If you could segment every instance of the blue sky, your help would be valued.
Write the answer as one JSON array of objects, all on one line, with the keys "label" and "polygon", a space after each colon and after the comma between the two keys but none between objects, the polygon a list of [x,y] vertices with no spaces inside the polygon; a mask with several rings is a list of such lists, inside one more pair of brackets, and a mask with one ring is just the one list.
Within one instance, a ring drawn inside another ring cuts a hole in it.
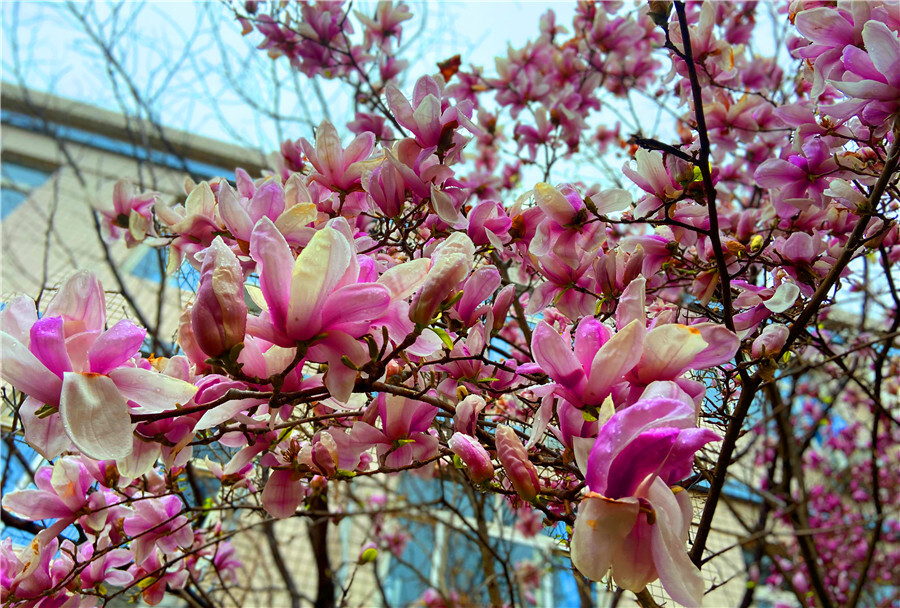
[{"label": "blue sky", "polygon": [[[153,116],[164,125],[247,146],[271,150],[280,139],[311,135],[309,124],[289,119],[278,123],[265,115],[270,110],[289,117],[303,116],[294,81],[285,61],[271,62],[263,52],[252,50],[260,36],[241,37],[239,26],[222,3],[175,2],[68,4],[32,2],[7,2],[2,5],[3,43],[2,77],[4,82],[26,81],[28,87],[119,111],[138,109],[129,88],[141,91]],[[435,72],[435,62],[461,52],[464,62],[484,65],[492,72],[493,57],[506,52],[507,43],[519,46],[536,35],[540,15],[550,7],[557,11],[559,23],[571,22],[575,3],[517,2],[410,2],[416,20],[406,23],[405,37],[423,27],[419,41],[407,56],[414,61],[410,75]],[[334,83],[322,82],[322,94],[333,115],[350,106]],[[317,119],[322,115],[317,96],[307,95],[306,102]],[[108,49],[122,69],[110,75],[105,55]],[[374,10],[374,2],[356,2],[355,8],[368,12]],[[309,91],[307,83],[301,82],[300,90]]]}]

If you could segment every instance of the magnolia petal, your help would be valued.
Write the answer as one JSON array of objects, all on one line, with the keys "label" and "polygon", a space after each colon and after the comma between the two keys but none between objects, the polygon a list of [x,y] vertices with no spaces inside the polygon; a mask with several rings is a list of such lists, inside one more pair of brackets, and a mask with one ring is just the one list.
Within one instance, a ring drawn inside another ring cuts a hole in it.
[{"label": "magnolia petal", "polygon": [[646,331],[641,321],[636,319],[628,324],[624,329],[618,332],[598,350],[591,363],[587,384],[583,394],[585,402],[591,404],[599,404],[608,394],[611,387],[615,384],[641,360],[644,338]]},{"label": "magnolia petal", "polygon": [[672,491],[658,478],[649,488],[649,499],[655,510],[657,519],[656,524],[651,527],[651,548],[657,573],[664,588],[674,601],[685,606],[701,606],[703,597],[704,585],[699,571],[687,555],[681,532],[683,521],[681,509]]},{"label": "magnolia petal", "polygon": [[378,278],[377,283],[385,286],[389,291],[393,300],[400,300],[405,299],[414,293],[424,283],[428,270],[430,262],[429,258],[419,258],[394,266],[386,271]]},{"label": "magnolia petal", "polygon": [[862,34],[866,49],[874,66],[886,79],[889,84],[895,87],[900,87],[900,41],[897,34],[890,29],[886,24],[875,20],[866,21]]},{"label": "magnolia petal", "polygon": [[303,489],[300,481],[291,479],[291,470],[273,470],[261,495],[261,501],[264,508],[271,516],[280,519],[292,516],[296,511],[302,499]]},{"label": "magnolia petal", "polygon": [[297,237],[306,229],[308,225],[316,221],[318,214],[318,210],[315,204],[308,202],[296,204],[285,211],[275,222],[276,228],[289,240],[297,240]]},{"label": "magnolia petal", "polygon": [[390,303],[391,299],[389,291],[383,286],[376,283],[357,283],[339,289],[333,292],[326,301],[322,313],[322,327],[329,327],[357,322],[365,322],[366,327],[375,319],[379,318],[385,311]]},{"label": "magnolia petal", "polygon": [[135,479],[141,477],[152,469],[161,454],[161,448],[160,444],[154,441],[144,441],[134,434],[132,453],[123,459],[119,459],[116,463],[116,467],[119,473],[125,477]]},{"label": "magnolia petal", "polygon": [[592,580],[599,581],[606,575],[613,561],[614,556],[624,550],[623,544],[637,521],[639,506],[637,499],[631,498],[619,501],[612,500],[597,494],[588,494],[581,502],[571,537],[571,557],[573,564],[583,575]]},{"label": "magnolia petal", "polygon": [[285,328],[289,336],[295,339],[307,339],[318,333],[321,328],[318,317],[326,300],[350,264],[351,252],[349,243],[335,228],[326,227],[315,234],[306,247],[297,258],[292,270],[290,288],[290,297]]},{"label": "magnolia petal", "polygon": [[91,372],[105,374],[111,370],[122,365],[138,353],[147,333],[146,330],[137,326],[129,320],[121,320],[108,330],[99,336],[88,351]]},{"label": "magnolia petal", "polygon": [[197,391],[197,387],[185,381],[153,371],[139,368],[129,368],[123,367],[112,370],[109,375],[117,388],[125,398],[137,404],[143,412],[152,413],[171,410],[188,403]]},{"label": "magnolia petal", "polygon": [[237,400],[232,400],[217,406],[205,412],[195,426],[193,430],[198,431],[214,427],[227,421],[233,418],[236,414],[253,406],[265,403],[265,400],[255,399],[239,399]]},{"label": "magnolia petal", "polygon": [[36,415],[44,403],[33,397],[29,396],[19,409],[19,414],[24,427],[24,437],[26,442],[47,460],[53,460],[65,450],[71,448],[72,443],[65,431],[58,412],[41,418]]},{"label": "magnolia petal", "polygon": [[105,294],[99,281],[95,275],[88,271],[79,271],[64,283],[48,306],[43,316],[47,317],[62,316],[66,321],[66,336],[82,331],[103,331],[106,319],[106,311]]},{"label": "magnolia petal", "polygon": [[6,304],[0,313],[0,330],[7,333],[27,347],[30,342],[30,328],[38,319],[34,300],[26,296],[18,296]]},{"label": "magnolia petal", "polygon": [[64,320],[60,317],[44,317],[32,325],[30,332],[30,350],[47,368],[61,378],[64,372],[72,371],[72,366],[66,348],[64,333]]},{"label": "magnolia petal", "polygon": [[707,368],[726,363],[732,359],[740,345],[740,341],[738,337],[724,326],[714,323],[702,323],[692,326],[700,331],[703,338],[709,346],[698,354],[690,365],[698,369]]},{"label": "magnolia petal", "polygon": [[708,345],[699,329],[678,324],[665,324],[654,328],[648,332],[644,341],[644,351],[643,356],[636,370],[639,381],[646,383],[655,380],[672,380],[682,375],[697,355],[706,349]]},{"label": "magnolia petal", "polygon": [[762,303],[769,310],[776,313],[781,313],[791,308],[796,300],[800,293],[799,287],[790,281],[786,281],[779,286],[772,297]]},{"label": "magnolia petal", "polygon": [[259,220],[253,230],[250,243],[250,255],[257,262],[261,289],[274,326],[280,330],[284,330],[288,313],[291,290],[291,273],[295,262],[289,246],[283,236],[268,218],[264,217]]},{"label": "magnolia petal", "polygon": [[237,194],[227,181],[223,181],[220,185],[218,195],[218,211],[227,228],[229,229],[234,237],[238,239],[248,240],[253,230],[253,223],[247,212],[241,204]]},{"label": "magnolia petal", "polygon": [[68,372],[64,375],[60,405],[60,413],[65,430],[74,443],[85,455],[98,460],[116,460],[125,458],[132,453],[132,429],[129,406],[111,378],[97,374],[85,374]]},{"label": "magnolia petal", "polygon": [[646,280],[641,275],[630,282],[624,290],[618,301],[616,308],[616,324],[618,328],[624,328],[631,322],[635,320],[639,321],[641,325],[646,325]]},{"label": "magnolia petal", "polygon": [[51,371],[24,345],[9,334],[0,331],[0,351],[4,357],[0,368],[0,377],[21,391],[43,403],[55,405],[58,403],[63,380]]},{"label": "magnolia petal", "polygon": [[3,497],[2,504],[4,508],[29,521],[36,521],[46,519],[55,519],[72,516],[72,510],[51,491],[45,490],[24,490],[8,494]]},{"label": "magnolia petal", "polygon": [[567,343],[551,326],[544,321],[540,321],[535,329],[532,338],[532,351],[534,359],[549,376],[559,383],[568,387],[574,387],[584,382],[584,371]]},{"label": "magnolia petal", "polygon": [[566,197],[558,190],[548,183],[537,183],[534,189],[534,199],[539,208],[550,218],[557,223],[561,225],[569,224],[574,218],[576,211]]}]

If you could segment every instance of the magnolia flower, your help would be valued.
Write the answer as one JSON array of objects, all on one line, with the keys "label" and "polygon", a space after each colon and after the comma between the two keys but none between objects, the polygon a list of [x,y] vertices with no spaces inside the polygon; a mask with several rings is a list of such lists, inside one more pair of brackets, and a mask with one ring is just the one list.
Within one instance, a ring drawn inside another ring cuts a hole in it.
[{"label": "magnolia flower", "polygon": [[600,430],[586,463],[581,462],[588,490],[580,506],[571,538],[572,561],[578,570],[592,580],[600,581],[611,567],[615,584],[637,593],[658,578],[673,600],[688,607],[702,604],[703,583],[698,570],[684,550],[693,511],[688,494],[680,488],[670,489],[671,485],[690,475],[695,451],[707,443],[721,439],[711,430],[697,428],[693,404],[666,398],[654,398],[639,402],[614,414]]},{"label": "magnolia flower", "polygon": [[575,333],[574,348],[548,324],[541,320],[532,335],[532,352],[539,367],[557,383],[559,394],[572,403],[578,405],[599,405],[609,394],[613,386],[640,361],[646,332],[641,321],[633,320],[623,329],[615,334],[607,327],[592,317],[585,317],[579,324]]},{"label": "magnolia flower", "polygon": [[283,235],[269,219],[264,217],[257,223],[251,238],[250,253],[258,265],[261,289],[267,311],[255,320],[253,327],[256,334],[280,346],[291,347],[300,342],[308,342],[307,358],[312,361],[327,362],[329,366],[325,379],[325,385],[336,399],[345,403],[352,391],[357,372],[343,363],[345,357],[355,364],[362,364],[368,356],[367,350],[357,339],[369,331],[372,320],[381,316],[390,305],[390,291],[379,283],[359,282],[360,268],[349,226],[344,218],[337,218],[316,233],[295,260]]},{"label": "magnolia flower", "polygon": [[38,409],[45,404],[57,409],[65,435],[85,454],[98,460],[123,459],[132,453],[131,403],[147,412],[164,411],[188,402],[197,389],[187,382],[153,371],[134,366],[132,359],[138,354],[147,331],[124,319],[105,331],[100,331],[105,322],[102,287],[92,274],[83,271],[70,279],[39,320],[33,303],[21,298],[3,312],[0,336],[4,358],[0,377],[28,395],[31,401],[25,408],[24,422],[39,429],[35,447],[44,450],[46,458],[54,457],[64,448],[51,436],[60,430],[54,423],[37,414]]},{"label": "magnolia flower", "polygon": [[301,140],[302,149],[316,170],[311,179],[332,190],[347,191],[360,188],[362,176],[365,170],[370,169],[381,161],[377,159],[373,161],[365,162],[374,149],[375,137],[373,133],[361,133],[344,149],[337,131],[329,121],[323,120],[316,131],[315,147],[305,139]]},{"label": "magnolia flower", "polygon": [[360,421],[354,423],[351,433],[351,438],[357,445],[369,447],[375,446],[378,457],[382,460],[385,467],[396,468],[427,460],[436,454],[438,446],[438,439],[427,432],[438,411],[436,407],[409,398],[381,393],[376,399],[378,415],[381,421],[381,430],[366,422]]},{"label": "magnolia flower", "polygon": [[128,247],[132,247],[143,241],[148,234],[153,236],[152,208],[159,199],[158,193],[152,192],[135,194],[134,187],[127,179],[121,179],[115,183],[113,194],[112,208],[98,208],[103,218],[104,238],[111,242],[123,235]]}]

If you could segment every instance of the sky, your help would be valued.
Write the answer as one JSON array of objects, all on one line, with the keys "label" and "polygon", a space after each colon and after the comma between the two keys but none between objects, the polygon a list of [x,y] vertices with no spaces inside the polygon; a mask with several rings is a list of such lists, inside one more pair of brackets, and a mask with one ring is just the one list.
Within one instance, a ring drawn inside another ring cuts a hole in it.
[{"label": "sky", "polygon": [[[150,112],[162,125],[257,149],[273,150],[279,140],[311,136],[310,126],[301,121],[303,101],[317,116],[322,114],[317,95],[312,95],[306,83],[301,83],[302,101],[286,60],[272,62],[265,53],[252,48],[261,38],[255,33],[243,38],[226,4],[215,2],[44,3],[40,2],[2,2],[2,79],[115,111]],[[519,2],[410,2],[415,20],[405,23],[405,38],[422,29],[407,58],[414,60],[409,74],[435,73],[435,63],[460,52],[464,62],[484,65],[492,72],[494,56],[505,54],[508,43],[518,47],[536,35],[540,16],[550,7],[557,11],[559,23],[571,22],[575,3]],[[323,81],[321,94],[329,110],[339,113],[350,104],[334,83]],[[354,7],[367,12],[374,9],[374,2],[356,2]],[[139,107],[130,91],[140,91],[147,104]],[[266,117],[273,112],[288,117],[279,123]],[[116,59],[110,69],[109,57]]]}]

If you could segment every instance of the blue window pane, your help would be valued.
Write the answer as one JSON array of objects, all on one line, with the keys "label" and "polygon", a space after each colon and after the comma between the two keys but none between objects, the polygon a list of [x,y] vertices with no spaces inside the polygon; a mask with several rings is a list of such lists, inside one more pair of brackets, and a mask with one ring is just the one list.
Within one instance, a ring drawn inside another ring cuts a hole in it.
[{"label": "blue window pane", "polygon": [[[166,264],[166,252],[156,249],[149,249],[132,269],[131,274],[146,280],[157,283],[161,281]],[[185,261],[179,270],[166,280],[168,285],[185,291],[195,291],[199,283],[200,272]],[[160,268],[160,256],[162,256],[162,272]]]},{"label": "blue window pane", "polygon": [[27,198],[27,194],[10,188],[3,188],[0,191],[0,220],[3,220],[24,202]]},{"label": "blue window pane", "polygon": [[399,518],[398,522],[410,535],[410,539],[407,544],[401,559],[392,558],[388,576],[385,581],[385,592],[390,606],[408,606],[417,599],[430,587],[428,583],[435,544],[435,532],[432,525],[403,518]]},{"label": "blue window pane", "polygon": [[0,191],[0,220],[4,219],[24,202],[31,191],[46,182],[50,175],[48,172],[12,162],[4,161],[0,167],[0,174],[2,174],[2,191]]}]

